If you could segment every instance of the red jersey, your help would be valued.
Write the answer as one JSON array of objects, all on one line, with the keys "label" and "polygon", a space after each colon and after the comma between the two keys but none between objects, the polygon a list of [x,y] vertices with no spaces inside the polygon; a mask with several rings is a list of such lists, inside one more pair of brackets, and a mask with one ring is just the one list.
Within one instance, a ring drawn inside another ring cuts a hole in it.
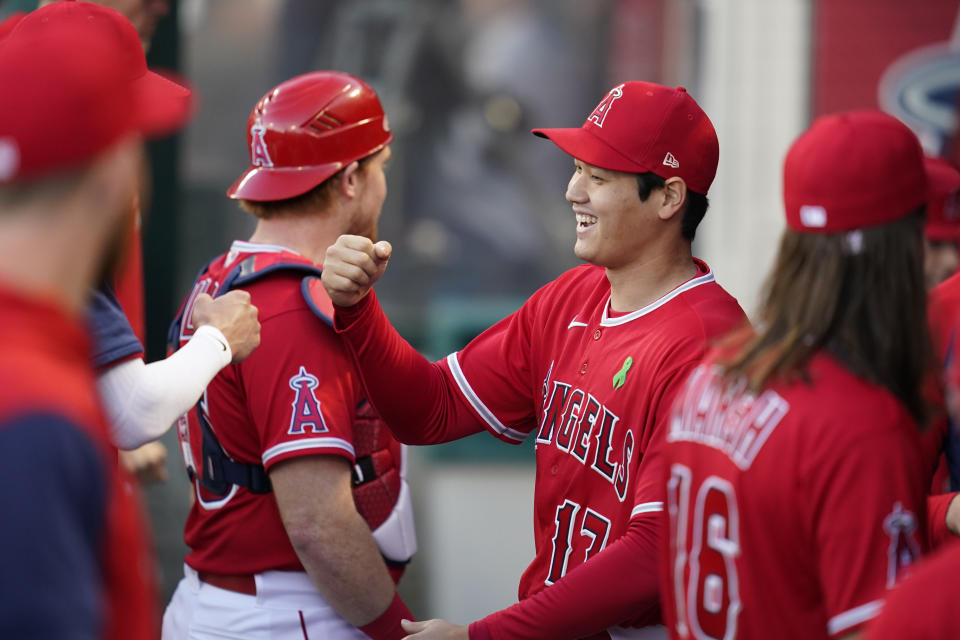
[{"label": "red jersey", "polygon": [[888,595],[882,611],[869,626],[866,635],[866,640],[902,640],[906,639],[939,640],[956,640],[960,627],[956,613],[956,600],[953,588],[960,573],[960,543],[954,542],[936,554],[924,559],[904,582]]},{"label": "red jersey", "polygon": [[4,637],[82,637],[147,639],[157,637],[156,595],[147,540],[135,483],[117,464],[116,450],[109,444],[106,420],[99,404],[86,329],[79,320],[69,318],[52,305],[0,288],[0,457],[3,476],[0,499],[10,523],[0,535],[0,548],[7,577],[0,600],[0,628]]},{"label": "red jersey", "polygon": [[921,552],[925,497],[930,475],[922,468],[917,427],[902,404],[885,389],[856,378],[826,353],[819,353],[809,362],[809,382],[775,383],[757,395],[744,392],[742,384],[727,386],[711,359],[693,372],[676,404],[661,451],[668,496],[669,529],[662,546],[661,579],[665,618],[673,638],[828,638],[851,632],[878,614],[885,590],[892,587]]},{"label": "red jersey", "polygon": [[953,541],[954,535],[947,529],[944,516],[951,497],[943,494],[960,485],[960,437],[957,432],[955,422],[948,413],[945,398],[945,385],[949,385],[953,397],[960,395],[960,369],[957,365],[959,354],[956,328],[960,319],[960,276],[954,275],[933,289],[929,294],[928,319],[936,360],[936,364],[925,388],[929,402],[936,410],[932,416],[931,423],[921,436],[927,465],[932,474],[930,492],[934,494],[929,503],[929,535],[931,547],[936,548],[945,541]]},{"label": "red jersey", "polygon": [[[519,442],[532,433],[536,443],[536,486],[534,512],[535,557],[521,578],[519,593],[521,600],[551,584],[625,533],[632,513],[662,511],[663,492],[658,475],[644,474],[644,458],[653,434],[667,418],[670,404],[685,375],[703,358],[709,340],[746,321],[739,304],[717,284],[705,263],[697,261],[698,275],[646,307],[627,314],[614,314],[610,308],[610,285],[603,268],[587,264],[570,270],[534,294],[520,310],[487,330],[461,351],[446,357],[445,366],[451,385],[459,390],[489,431],[507,442]],[[634,507],[634,494],[644,496],[641,505]]]},{"label": "red jersey", "polygon": [[[364,398],[360,381],[340,338],[321,317],[333,313],[328,299],[324,309],[312,310],[303,293],[305,273],[316,275],[319,271],[307,258],[280,247],[237,241],[228,253],[216,258],[200,276],[185,303],[183,318],[190,319],[192,301],[199,292],[215,295],[238,268],[239,272],[270,271],[243,286],[260,312],[261,344],[246,360],[223,369],[208,386],[199,406],[226,454],[234,461],[263,466],[268,472],[277,462],[302,456],[334,455],[355,463],[354,423]],[[222,496],[210,492],[195,481],[196,498],[186,522],[185,540],[190,549],[185,562],[196,570],[227,574],[250,574],[271,570],[304,570],[288,538],[272,493],[254,493],[233,483]],[[196,407],[177,423],[182,449],[189,467],[202,460],[202,434]],[[179,343],[184,344],[193,333],[193,327],[185,320],[180,327]],[[303,265],[301,272],[289,265]],[[270,269],[282,263],[284,268]]]}]

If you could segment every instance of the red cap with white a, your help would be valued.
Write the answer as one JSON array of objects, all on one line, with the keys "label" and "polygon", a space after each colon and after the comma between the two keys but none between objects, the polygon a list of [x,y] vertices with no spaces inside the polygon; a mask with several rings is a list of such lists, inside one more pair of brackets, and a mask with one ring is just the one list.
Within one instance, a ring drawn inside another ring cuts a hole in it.
[{"label": "red cap with white a", "polygon": [[647,82],[631,81],[612,88],[579,128],[533,129],[534,134],[549,139],[569,155],[588,164],[605,169],[633,173],[651,172],[663,178],[681,177],[692,191],[705,195],[715,177],[719,156],[719,147],[715,129],[706,115],[684,88],[671,88]]},{"label": "red cap with white a", "polygon": [[190,90],[148,70],[140,40],[132,24],[117,11],[88,2],[61,0],[25,15],[0,43],[0,85],[5,91],[0,106],[0,183],[27,180],[80,165],[132,133],[151,136],[169,133],[186,123],[191,111]]}]

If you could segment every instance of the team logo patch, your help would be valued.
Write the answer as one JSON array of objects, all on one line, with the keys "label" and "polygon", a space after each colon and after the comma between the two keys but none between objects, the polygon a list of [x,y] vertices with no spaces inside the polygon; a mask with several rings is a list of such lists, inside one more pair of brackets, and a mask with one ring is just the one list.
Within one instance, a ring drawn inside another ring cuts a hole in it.
[{"label": "team logo patch", "polygon": [[321,404],[317,399],[313,390],[319,385],[318,378],[308,373],[302,365],[298,373],[289,380],[289,386],[297,393],[292,403],[293,410],[288,431],[288,435],[300,435],[306,433],[306,427],[310,427],[312,433],[323,433],[329,431],[321,411]]},{"label": "team logo patch", "polygon": [[887,588],[892,588],[898,582],[904,578],[908,569],[920,556],[920,551],[916,539],[915,533],[917,526],[916,517],[910,511],[903,509],[900,502],[896,502],[892,511],[884,520],[883,526],[890,539],[890,544],[888,554]]},{"label": "team logo patch", "polygon": [[587,121],[590,121],[602,128],[605,120],[615,101],[623,95],[623,89],[624,83],[611,90],[595,108],[592,113],[588,116]]},{"label": "team logo patch", "polygon": [[633,363],[633,357],[628,356],[624,361],[620,369],[613,377],[612,385],[615,390],[621,388],[625,383],[627,374]]},{"label": "team logo patch", "polygon": [[251,165],[272,168],[274,164],[270,156],[264,137],[266,129],[262,124],[258,122],[251,127]]}]

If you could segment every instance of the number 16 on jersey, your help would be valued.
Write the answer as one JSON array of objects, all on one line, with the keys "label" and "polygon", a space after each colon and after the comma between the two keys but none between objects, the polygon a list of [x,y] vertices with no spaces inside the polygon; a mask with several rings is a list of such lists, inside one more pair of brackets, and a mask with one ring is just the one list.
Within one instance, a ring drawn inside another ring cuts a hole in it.
[{"label": "number 16 on jersey", "polygon": [[[692,471],[684,465],[673,464],[667,490],[673,588],[677,618],[676,631],[680,638],[694,637],[698,640],[729,640],[735,637],[738,617],[741,607],[737,582],[736,559],[740,551],[736,495],[731,484],[718,476],[709,476],[697,487],[692,487]],[[691,496],[694,500],[691,514]]]}]

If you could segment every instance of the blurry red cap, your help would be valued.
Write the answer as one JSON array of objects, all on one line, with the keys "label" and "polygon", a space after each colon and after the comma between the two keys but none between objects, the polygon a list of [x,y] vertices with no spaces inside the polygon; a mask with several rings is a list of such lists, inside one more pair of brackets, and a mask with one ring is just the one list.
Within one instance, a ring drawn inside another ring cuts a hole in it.
[{"label": "blurry red cap", "polygon": [[4,98],[0,103],[0,183],[28,179],[81,164],[130,134],[159,135],[171,132],[186,123],[190,112],[190,90],[147,70],[143,49],[134,27],[120,12],[88,2],[61,0],[26,15],[0,43],[0,86],[4,87]]},{"label": "blurry red cap", "polygon": [[886,224],[906,216],[926,202],[927,180],[921,146],[914,133],[896,118],[876,110],[857,110],[819,117],[790,147],[784,165],[783,190],[787,224],[792,230],[809,233],[830,233]]},{"label": "blurry red cap", "polygon": [[683,87],[674,89],[647,82],[631,81],[612,88],[579,128],[533,129],[534,134],[549,139],[574,158],[604,169],[635,173],[651,172],[663,178],[681,177],[692,191],[705,195],[715,177],[719,156],[719,145],[714,127],[706,115]]},{"label": "blurry red cap", "polygon": [[925,162],[928,184],[927,221],[925,232],[927,238],[934,241],[960,241],[960,171],[944,159],[935,157],[926,157]]}]

